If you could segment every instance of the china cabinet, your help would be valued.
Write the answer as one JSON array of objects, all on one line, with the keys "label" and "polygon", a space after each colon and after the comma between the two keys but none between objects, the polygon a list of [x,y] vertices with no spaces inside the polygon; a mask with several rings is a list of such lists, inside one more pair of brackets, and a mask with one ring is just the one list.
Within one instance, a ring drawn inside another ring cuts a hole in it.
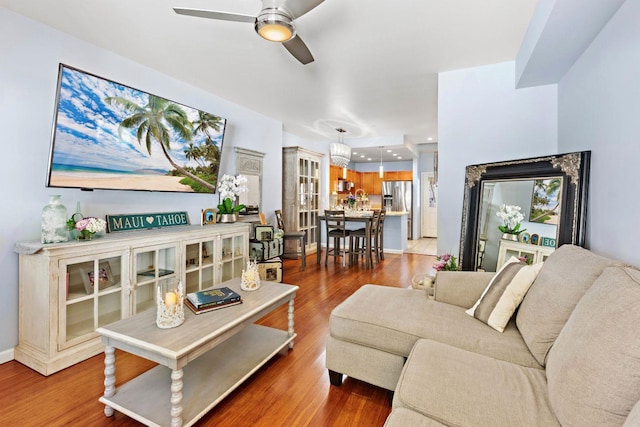
[{"label": "china cabinet", "polygon": [[183,282],[187,292],[194,292],[240,276],[248,258],[249,224],[238,223],[201,226],[183,226],[164,229],[116,233],[85,242],[75,241],[51,244],[37,244],[33,242],[23,242],[16,244],[19,254],[19,343],[15,350],[15,359],[43,374],[48,375],[102,352],[103,346],[95,330],[113,322],[153,308],[158,285],[164,281]]},{"label": "china cabinet", "polygon": [[[323,154],[315,152],[299,147],[284,147],[283,152],[283,194],[282,198],[285,230],[290,231],[306,231],[307,238],[306,253],[316,253],[316,230],[319,225],[320,205],[320,164],[322,160]],[[287,248],[285,252],[299,252],[295,249]],[[293,240],[286,244],[299,244]]]}]

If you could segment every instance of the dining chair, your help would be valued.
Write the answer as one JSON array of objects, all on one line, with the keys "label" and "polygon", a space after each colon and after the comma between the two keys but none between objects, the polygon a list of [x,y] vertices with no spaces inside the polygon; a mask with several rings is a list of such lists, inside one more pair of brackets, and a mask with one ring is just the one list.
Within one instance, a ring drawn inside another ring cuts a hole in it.
[{"label": "dining chair", "polygon": [[[343,266],[346,266],[347,255],[350,255],[350,230],[346,229],[346,223],[345,212],[342,210],[325,210],[325,219],[327,243],[327,247],[325,253],[325,267],[328,263],[328,258],[330,254],[333,254],[335,264],[337,256],[342,256]],[[329,248],[329,243],[332,238],[333,240],[333,247]]]},{"label": "dining chair", "polygon": [[[284,232],[283,238],[284,246],[284,250],[283,257],[291,256],[295,256],[296,260],[299,256],[301,259],[301,267],[303,271],[306,267],[306,243],[307,239],[306,235],[306,231],[287,231],[285,228],[281,210],[275,210],[276,221],[278,228]],[[293,251],[289,249],[292,245],[287,245],[287,241],[294,241],[296,250]]]},{"label": "dining chair", "polygon": [[[370,238],[369,245],[366,244],[366,227],[351,231],[351,257],[353,263],[358,262],[361,256],[365,257],[365,261],[369,260],[369,265],[373,265],[373,258],[372,254],[374,254],[376,249],[375,244],[377,241],[377,233],[379,222],[380,210],[373,210],[371,218],[370,229]],[[379,262],[379,258],[377,258],[377,262]]]},{"label": "dining chair", "polygon": [[381,209],[379,213],[377,226],[376,227],[376,232],[374,238],[373,250],[376,258],[376,262],[380,263],[379,262],[384,259],[384,222],[386,214],[385,209]]}]

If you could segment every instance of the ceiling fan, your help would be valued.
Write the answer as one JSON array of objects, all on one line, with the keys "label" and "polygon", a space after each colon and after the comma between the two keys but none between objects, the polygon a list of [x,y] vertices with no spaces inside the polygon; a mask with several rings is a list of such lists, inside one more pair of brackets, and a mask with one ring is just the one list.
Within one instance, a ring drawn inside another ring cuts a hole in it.
[{"label": "ceiling fan", "polygon": [[209,10],[174,7],[173,9],[177,14],[213,19],[241,22],[253,23],[255,30],[260,36],[269,41],[279,42],[299,61],[305,65],[315,60],[303,41],[296,33],[295,25],[293,21],[318,6],[323,0],[277,0],[263,0],[263,8],[257,16]]}]

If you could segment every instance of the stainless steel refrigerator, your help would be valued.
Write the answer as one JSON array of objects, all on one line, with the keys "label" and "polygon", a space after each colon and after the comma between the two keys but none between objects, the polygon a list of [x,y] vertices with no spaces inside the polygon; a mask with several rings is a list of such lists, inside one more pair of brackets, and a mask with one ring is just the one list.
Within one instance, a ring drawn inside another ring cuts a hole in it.
[{"label": "stainless steel refrigerator", "polygon": [[412,181],[383,181],[382,186],[383,205],[386,211],[401,212],[407,212],[408,226],[407,234],[410,240],[412,237]]}]

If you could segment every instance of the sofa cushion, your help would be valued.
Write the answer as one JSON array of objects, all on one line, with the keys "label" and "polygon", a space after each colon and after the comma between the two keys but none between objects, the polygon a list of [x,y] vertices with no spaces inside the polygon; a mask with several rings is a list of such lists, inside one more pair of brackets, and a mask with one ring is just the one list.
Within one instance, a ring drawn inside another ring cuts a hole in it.
[{"label": "sofa cushion", "polygon": [[393,406],[394,410],[402,407],[413,410],[446,425],[459,426],[494,427],[498,425],[509,426],[558,426],[559,424],[552,411],[547,396],[547,387],[544,370],[524,367],[429,340],[419,340],[412,351],[403,370],[394,395]]},{"label": "sofa cushion", "polygon": [[384,425],[384,427],[437,427],[444,426],[444,424],[425,416],[417,412],[404,408],[397,408],[391,412]]},{"label": "sofa cushion", "polygon": [[337,339],[377,349],[401,356],[407,357],[416,341],[421,338],[427,338],[525,366],[541,368],[532,356],[515,326],[515,322],[509,322],[503,334],[465,314],[464,308],[427,299],[425,291],[411,289],[387,287],[375,285],[364,285],[352,295],[334,309],[330,317],[330,335]]},{"label": "sofa cushion", "polygon": [[616,261],[602,257],[580,247],[571,245],[563,245],[551,254],[545,262],[539,274],[520,305],[516,319],[518,328],[531,352],[540,364],[544,365],[549,350],[578,302],[606,267],[617,265]]},{"label": "sofa cushion", "polygon": [[511,257],[501,268],[492,279],[478,300],[466,313],[487,324],[498,331],[503,332],[506,325],[515,312],[542,267],[542,262],[529,266],[521,262],[515,257]]},{"label": "sofa cushion", "polygon": [[638,401],[634,406],[633,408],[626,419],[624,425],[623,423],[623,427],[635,427],[640,426],[640,401]]},{"label": "sofa cushion", "polygon": [[640,343],[638,332],[640,321],[640,271],[624,268],[607,268],[578,304],[550,351],[547,362],[547,374],[550,400],[558,419],[565,425],[595,426],[612,425],[622,425],[632,408],[640,398]]}]

